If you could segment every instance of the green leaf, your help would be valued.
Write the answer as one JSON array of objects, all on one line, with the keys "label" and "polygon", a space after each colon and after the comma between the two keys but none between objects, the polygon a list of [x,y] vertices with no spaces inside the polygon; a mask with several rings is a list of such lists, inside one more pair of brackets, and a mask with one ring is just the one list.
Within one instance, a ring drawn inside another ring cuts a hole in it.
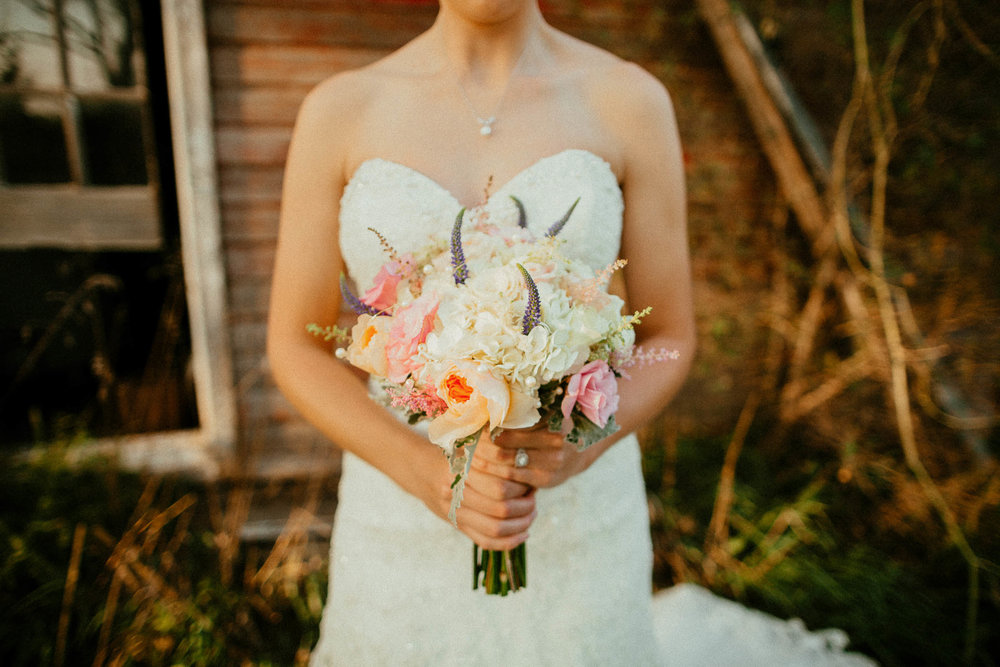
[{"label": "green leaf", "polygon": [[619,427],[615,421],[613,414],[604,427],[599,427],[588,419],[584,417],[574,420],[574,427],[566,437],[567,441],[577,445],[578,451],[582,451],[599,441],[609,436],[619,430]]},{"label": "green leaf", "polygon": [[463,499],[465,482],[468,474],[481,430],[481,429],[474,434],[456,443],[454,452],[449,458],[452,472],[457,475],[452,485],[452,498],[448,516],[453,525],[457,525],[456,514],[461,505]]}]

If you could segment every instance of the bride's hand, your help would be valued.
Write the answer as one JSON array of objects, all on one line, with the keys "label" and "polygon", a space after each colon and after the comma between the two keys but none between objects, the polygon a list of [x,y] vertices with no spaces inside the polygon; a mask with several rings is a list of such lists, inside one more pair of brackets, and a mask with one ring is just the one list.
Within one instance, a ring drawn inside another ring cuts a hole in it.
[{"label": "bride's hand", "polygon": [[[588,468],[594,458],[591,451],[580,452],[574,444],[567,442],[560,433],[553,433],[543,427],[527,430],[521,429],[505,430],[494,440],[482,438],[473,459],[472,468],[486,474],[490,474],[537,488],[548,488],[557,486]],[[519,453],[523,451],[524,456],[518,461]]]},{"label": "bride's hand", "polygon": [[[487,472],[474,466],[467,475],[462,503],[456,514],[457,527],[483,549],[492,550],[510,550],[528,539],[528,529],[536,515],[534,487]],[[447,471],[447,466],[443,466],[444,475],[438,482],[436,497],[429,504],[435,513],[447,521],[452,497],[451,484],[454,478]],[[479,458],[479,448],[486,444],[492,445],[488,437],[481,437],[473,461]]]}]

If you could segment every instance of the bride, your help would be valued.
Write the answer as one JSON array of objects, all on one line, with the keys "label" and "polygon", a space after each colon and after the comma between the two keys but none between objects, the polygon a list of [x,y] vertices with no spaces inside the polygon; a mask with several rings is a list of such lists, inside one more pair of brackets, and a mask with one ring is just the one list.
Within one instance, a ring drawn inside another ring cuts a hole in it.
[{"label": "bride", "polygon": [[[401,49],[368,67],[332,77],[312,91],[300,109],[288,157],[269,323],[268,352],[276,383],[295,406],[345,452],[331,557],[331,585],[314,664],[660,664],[651,617],[651,548],[637,441],[631,432],[662,410],[685,379],[695,348],[681,153],[671,102],[659,82],[640,68],[555,30],[544,22],[536,0],[442,0],[434,26]],[[513,430],[480,439],[455,527],[448,522],[451,475],[441,450],[370,397],[369,386],[305,329],[309,323],[334,323],[341,309],[338,276],[344,271],[358,286],[367,287],[385,258],[378,239],[365,228],[376,227],[399,252],[419,248],[430,238],[447,238],[456,211],[462,207],[497,215],[511,202],[510,194],[523,202],[530,228],[540,233],[579,198],[579,204],[565,230],[566,250],[599,271],[620,256],[629,260],[619,290],[631,308],[653,307],[636,332],[643,348],[678,350],[679,360],[634,367],[620,385],[619,432],[582,452],[547,430]],[[528,587],[504,599],[471,590],[471,544],[502,551],[528,541]]]}]

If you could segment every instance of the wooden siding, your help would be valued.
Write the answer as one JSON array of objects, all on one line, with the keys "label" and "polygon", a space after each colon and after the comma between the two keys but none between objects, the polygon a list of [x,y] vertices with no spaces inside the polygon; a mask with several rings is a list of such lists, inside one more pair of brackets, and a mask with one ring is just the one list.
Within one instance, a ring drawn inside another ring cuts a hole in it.
[{"label": "wooden siding", "polygon": [[[240,403],[242,457],[269,471],[294,469],[297,456],[316,456],[336,471],[337,459],[324,439],[303,422],[270,382],[264,362],[265,322],[278,215],[283,164],[296,111],[306,93],[318,82],[336,72],[367,64],[406,42],[433,22],[437,3],[384,0],[298,0],[292,4],[273,0],[206,0],[222,221],[226,258],[234,362]],[[557,27],[643,65],[666,83],[674,98],[685,148],[689,184],[692,246],[703,339],[713,340],[708,331],[718,313],[737,320],[753,308],[745,299],[767,275],[726,275],[726,258],[736,243],[758,234],[761,205],[773,191],[772,181],[712,46],[689,2],[644,0],[593,1],[548,0],[541,3],[547,19]],[[703,429],[710,423],[730,423],[740,404],[728,397],[739,380],[738,359],[731,369],[695,370],[687,395],[675,407],[682,428]]]},{"label": "wooden siding", "polygon": [[239,395],[240,431],[240,461],[269,476],[336,470],[339,461],[327,442],[299,417],[271,383],[264,360],[265,326],[278,216],[284,160],[297,109],[307,92],[323,79],[339,71],[363,66],[401,45],[432,23],[435,10],[393,3],[217,1],[207,0],[206,8],[216,133],[220,205],[226,257],[234,367]]}]

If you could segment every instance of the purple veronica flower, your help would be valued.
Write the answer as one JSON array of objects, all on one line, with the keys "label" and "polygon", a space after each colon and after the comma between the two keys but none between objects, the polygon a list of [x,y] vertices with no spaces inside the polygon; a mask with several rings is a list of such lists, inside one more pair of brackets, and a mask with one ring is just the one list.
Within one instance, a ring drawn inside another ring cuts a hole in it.
[{"label": "purple veronica flower", "polygon": [[558,220],[546,231],[545,236],[551,238],[556,236],[563,228],[573,212],[576,206],[581,199],[578,197],[569,208],[562,218]]},{"label": "purple veronica flower", "polygon": [[378,311],[376,309],[361,301],[351,290],[346,277],[344,273],[340,273],[340,287],[342,295],[345,301],[357,315],[365,314],[370,315],[376,315]]},{"label": "purple veronica flower", "polygon": [[541,323],[540,297],[535,283],[524,266],[518,263],[517,266],[522,274],[528,291],[528,301],[522,321],[522,334],[527,336],[533,328]]},{"label": "purple veronica flower", "polygon": [[458,214],[455,221],[451,237],[451,259],[453,270],[453,277],[457,285],[464,284],[468,277],[468,271],[462,247],[461,228],[465,211],[463,207]]},{"label": "purple veronica flower", "polygon": [[516,196],[510,195],[510,199],[514,202],[518,211],[518,228],[527,228],[526,213],[523,204]]}]

